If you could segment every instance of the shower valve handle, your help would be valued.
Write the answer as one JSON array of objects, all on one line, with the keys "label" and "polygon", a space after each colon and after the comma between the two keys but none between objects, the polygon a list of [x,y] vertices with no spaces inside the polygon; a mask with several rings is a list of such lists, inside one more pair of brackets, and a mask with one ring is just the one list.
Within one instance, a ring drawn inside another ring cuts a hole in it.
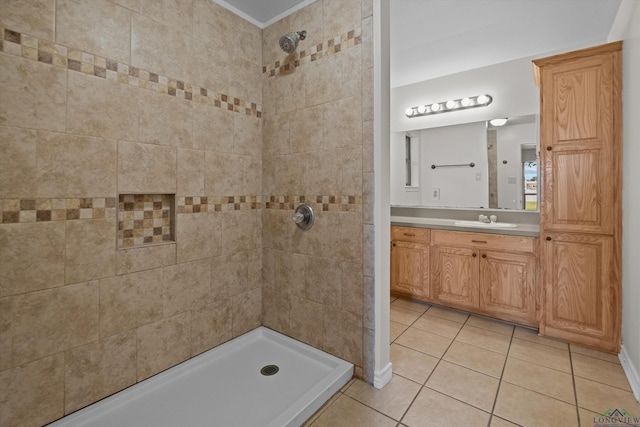
[{"label": "shower valve handle", "polygon": [[304,221],[305,217],[303,213],[297,212],[292,216],[292,220],[297,224],[301,223]]}]

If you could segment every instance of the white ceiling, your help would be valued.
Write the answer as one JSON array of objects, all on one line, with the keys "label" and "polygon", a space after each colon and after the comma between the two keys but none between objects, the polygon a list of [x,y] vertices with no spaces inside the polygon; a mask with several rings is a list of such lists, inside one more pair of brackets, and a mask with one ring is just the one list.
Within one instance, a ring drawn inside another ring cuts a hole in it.
[{"label": "white ceiling", "polygon": [[[526,57],[557,51],[568,50],[605,42],[612,27],[621,0],[390,0],[390,23],[391,87],[401,86],[458,72]],[[310,0],[212,0],[260,27],[264,28],[314,1]]]}]

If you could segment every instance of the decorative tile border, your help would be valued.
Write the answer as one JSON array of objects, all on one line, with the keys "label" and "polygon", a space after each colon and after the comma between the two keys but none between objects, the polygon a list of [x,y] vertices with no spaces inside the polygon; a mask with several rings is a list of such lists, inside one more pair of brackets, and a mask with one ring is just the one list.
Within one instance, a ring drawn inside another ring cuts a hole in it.
[{"label": "decorative tile border", "polygon": [[175,241],[173,208],[175,195],[169,194],[119,194],[117,243],[119,248],[125,248],[143,245]]},{"label": "decorative tile border", "polygon": [[307,203],[311,205],[315,208],[323,211],[340,212],[362,212],[362,196],[336,195],[329,196],[325,195],[296,195],[294,196],[270,196],[265,203],[265,209],[286,210],[293,210],[301,203]]},{"label": "decorative tile border", "polygon": [[330,55],[341,52],[343,50],[353,47],[362,43],[361,28],[357,28],[346,33],[319,44],[308,49],[305,49],[288,56],[286,62],[276,61],[274,65],[263,66],[263,76],[272,77],[292,70],[298,67]]},{"label": "decorative tile border", "polygon": [[52,65],[58,67],[94,76],[196,102],[205,103],[234,112],[241,113],[258,118],[262,117],[262,105],[238,98],[209,89],[196,86],[189,83],[86,52],[32,36],[0,27],[0,51],[9,54]]},{"label": "decorative tile border", "polygon": [[222,211],[249,210],[261,209],[263,207],[262,196],[252,195],[246,196],[237,196],[193,197],[179,197],[177,211],[180,214],[185,214],[206,212],[213,211],[218,212]]},{"label": "decorative tile border", "polygon": [[104,197],[102,198],[74,198],[64,199],[60,198],[26,199],[0,199],[0,223],[25,223],[84,219],[115,218],[116,214],[116,198],[110,197]]}]

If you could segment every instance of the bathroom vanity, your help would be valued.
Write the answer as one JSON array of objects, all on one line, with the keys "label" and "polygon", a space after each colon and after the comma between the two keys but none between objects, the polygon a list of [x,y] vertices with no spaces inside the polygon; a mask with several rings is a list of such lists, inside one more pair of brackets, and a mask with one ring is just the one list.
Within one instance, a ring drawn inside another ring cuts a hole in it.
[{"label": "bathroom vanity", "polygon": [[[621,41],[534,61],[535,80],[540,89],[540,127],[539,212],[479,211],[391,207],[391,293],[538,328],[541,334],[616,354],[620,348],[621,312],[621,130]],[[502,227],[478,221],[478,213],[488,216],[495,212],[500,220],[515,223]]]}]

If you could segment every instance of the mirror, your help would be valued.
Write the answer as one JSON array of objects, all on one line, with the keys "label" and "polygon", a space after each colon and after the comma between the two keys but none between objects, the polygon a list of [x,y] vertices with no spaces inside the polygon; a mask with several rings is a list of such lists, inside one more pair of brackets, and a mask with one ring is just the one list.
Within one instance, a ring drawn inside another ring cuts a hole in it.
[{"label": "mirror", "polygon": [[536,115],[510,117],[503,126],[495,126],[487,121],[401,132],[392,135],[391,164],[391,206],[408,206],[462,208],[484,208],[537,211],[539,206],[538,193],[539,164],[538,123]]}]

